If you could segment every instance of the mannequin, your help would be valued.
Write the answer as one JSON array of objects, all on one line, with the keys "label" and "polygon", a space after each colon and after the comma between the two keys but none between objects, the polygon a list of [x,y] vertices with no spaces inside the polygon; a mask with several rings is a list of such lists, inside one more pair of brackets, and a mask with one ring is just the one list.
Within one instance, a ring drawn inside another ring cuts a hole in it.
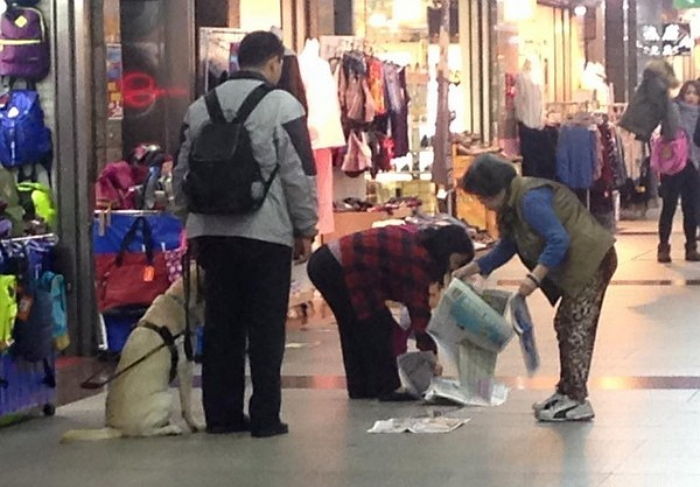
[{"label": "mannequin", "polygon": [[318,227],[321,234],[333,233],[335,229],[333,211],[334,189],[332,159],[331,149],[346,146],[346,141],[341,123],[341,113],[337,90],[337,84],[331,70],[329,63],[320,57],[320,42],[315,39],[308,39],[298,58],[301,76],[306,92],[310,94],[308,101],[308,125],[315,157],[317,172],[317,190],[319,205],[319,222]]},{"label": "mannequin", "polygon": [[533,63],[531,59],[527,59],[524,63],[521,73],[517,76],[516,83],[515,106],[516,116],[517,120],[521,122],[527,127],[533,129],[539,129],[543,128],[543,98],[542,89],[533,71]]}]

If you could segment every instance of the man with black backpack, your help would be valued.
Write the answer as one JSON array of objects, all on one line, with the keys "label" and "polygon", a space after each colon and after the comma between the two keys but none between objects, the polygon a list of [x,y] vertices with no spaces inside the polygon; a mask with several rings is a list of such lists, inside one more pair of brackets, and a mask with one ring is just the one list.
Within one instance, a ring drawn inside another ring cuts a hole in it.
[{"label": "man with black backpack", "polygon": [[[250,430],[253,437],[267,437],[288,433],[288,426],[280,421],[281,391],[280,373],[285,343],[285,328],[291,277],[291,260],[308,258],[317,223],[315,167],[304,111],[299,102],[288,93],[274,88],[280,78],[285,47],[273,33],[255,31],[244,38],[239,49],[241,71],[191,106],[185,118],[182,144],[174,174],[176,202],[187,214],[187,236],[195,241],[199,263],[204,269],[206,309],[203,366],[203,399],[208,432],[216,435]],[[249,406],[250,419],[244,413],[245,364],[246,345],[249,354],[253,391]]]}]

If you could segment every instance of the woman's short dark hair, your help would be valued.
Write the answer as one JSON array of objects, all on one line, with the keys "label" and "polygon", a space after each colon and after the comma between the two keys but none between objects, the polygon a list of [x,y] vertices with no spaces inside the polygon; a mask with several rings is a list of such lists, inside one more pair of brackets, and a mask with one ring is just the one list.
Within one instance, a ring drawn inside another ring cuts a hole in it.
[{"label": "woman's short dark hair", "polygon": [[427,250],[435,264],[434,268],[432,269],[431,276],[434,282],[441,282],[449,270],[450,258],[451,254],[463,254],[467,257],[467,261],[471,261],[474,257],[474,245],[465,227],[458,225],[446,225],[448,226],[432,227],[421,230],[419,236],[419,241]]},{"label": "woman's short dark hair", "polygon": [[282,41],[272,32],[260,31],[255,31],[245,36],[241,42],[238,52],[238,61],[241,68],[249,68],[260,67],[273,57],[283,58],[285,51]]},{"label": "woman's short dark hair", "polygon": [[687,93],[691,87],[695,88],[696,94],[700,95],[700,83],[691,80],[683,83],[676,100],[685,102],[685,97]]},{"label": "woman's short dark hair", "polygon": [[500,192],[508,188],[517,174],[512,164],[501,158],[491,154],[486,154],[478,157],[465,173],[460,182],[460,186],[465,192],[479,196],[490,197],[496,196]]}]

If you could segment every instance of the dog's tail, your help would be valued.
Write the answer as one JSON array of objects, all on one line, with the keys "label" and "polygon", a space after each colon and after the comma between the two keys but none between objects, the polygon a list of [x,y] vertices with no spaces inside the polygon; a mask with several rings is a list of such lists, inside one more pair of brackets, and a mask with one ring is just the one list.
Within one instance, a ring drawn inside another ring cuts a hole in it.
[{"label": "dog's tail", "polygon": [[67,431],[63,436],[60,443],[65,443],[79,441],[101,441],[122,438],[123,434],[121,431],[113,428],[106,427],[101,429],[93,429],[71,430]]}]

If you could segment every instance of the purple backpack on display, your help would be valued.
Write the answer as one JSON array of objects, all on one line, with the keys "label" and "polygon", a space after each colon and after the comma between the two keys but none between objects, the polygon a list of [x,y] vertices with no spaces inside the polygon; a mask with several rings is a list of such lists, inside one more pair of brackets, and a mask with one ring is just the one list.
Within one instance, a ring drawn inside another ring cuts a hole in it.
[{"label": "purple backpack on display", "polygon": [[42,13],[36,9],[30,8],[10,7],[2,16],[0,20],[0,76],[7,76],[13,78],[22,78],[27,80],[38,81],[46,77],[50,70],[50,56],[46,25]]}]

